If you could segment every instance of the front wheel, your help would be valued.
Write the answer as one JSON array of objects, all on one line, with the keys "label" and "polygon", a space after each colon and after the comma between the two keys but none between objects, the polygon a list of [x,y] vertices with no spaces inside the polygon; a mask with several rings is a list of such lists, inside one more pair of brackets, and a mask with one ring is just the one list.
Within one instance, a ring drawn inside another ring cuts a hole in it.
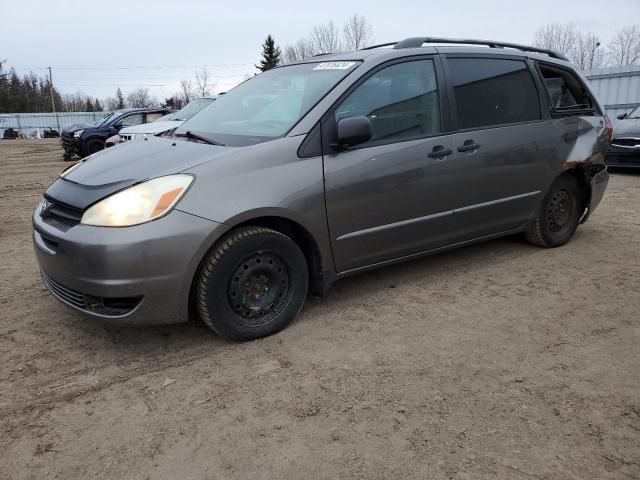
[{"label": "front wheel", "polygon": [[83,151],[84,156],[87,156],[96,153],[101,150],[105,149],[105,142],[99,139],[93,139],[86,142],[84,146]]},{"label": "front wheel", "polygon": [[525,232],[526,239],[532,244],[549,248],[561,246],[567,243],[574,234],[577,228],[584,204],[583,193],[576,179],[572,175],[564,174],[556,179],[543,199],[537,214]]},{"label": "front wheel", "polygon": [[205,324],[222,337],[232,340],[248,340],[268,336],[281,330],[292,322],[303,306],[308,288],[308,270],[305,256],[295,242],[288,237],[276,231],[260,227],[243,227],[227,234],[216,244],[205,259],[198,278],[195,300],[200,315]]}]

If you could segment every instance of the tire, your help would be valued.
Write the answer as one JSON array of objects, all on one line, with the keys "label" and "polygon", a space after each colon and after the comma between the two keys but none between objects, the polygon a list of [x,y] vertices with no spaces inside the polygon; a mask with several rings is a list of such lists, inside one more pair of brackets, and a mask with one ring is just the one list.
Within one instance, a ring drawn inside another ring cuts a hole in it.
[{"label": "tire", "polygon": [[229,340],[246,341],[271,335],[285,328],[293,321],[303,306],[308,288],[308,269],[305,256],[295,242],[288,237],[276,231],[261,227],[243,227],[228,233],[214,246],[205,259],[198,275],[195,299],[197,309],[203,322],[217,334]]},{"label": "tire", "polygon": [[528,242],[534,245],[550,248],[558,247],[567,243],[572,237],[577,229],[584,204],[584,198],[583,193],[576,179],[572,175],[564,174],[556,179],[543,199],[536,217],[529,225],[525,232],[525,236]]},{"label": "tire", "polygon": [[83,152],[84,156],[87,156],[97,152],[104,149],[104,141],[97,139],[94,139],[87,141],[83,147]]}]

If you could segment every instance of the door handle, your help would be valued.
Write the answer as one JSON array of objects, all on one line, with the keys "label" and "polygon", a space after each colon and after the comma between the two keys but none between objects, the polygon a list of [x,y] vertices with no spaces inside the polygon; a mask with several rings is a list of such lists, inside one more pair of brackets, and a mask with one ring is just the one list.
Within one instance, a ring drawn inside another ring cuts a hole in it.
[{"label": "door handle", "polygon": [[427,156],[431,158],[441,159],[452,154],[453,152],[452,150],[441,145],[436,145],[433,149]]},{"label": "door handle", "polygon": [[458,152],[466,152],[473,151],[478,149],[482,146],[473,140],[466,140],[463,145],[457,148]]}]

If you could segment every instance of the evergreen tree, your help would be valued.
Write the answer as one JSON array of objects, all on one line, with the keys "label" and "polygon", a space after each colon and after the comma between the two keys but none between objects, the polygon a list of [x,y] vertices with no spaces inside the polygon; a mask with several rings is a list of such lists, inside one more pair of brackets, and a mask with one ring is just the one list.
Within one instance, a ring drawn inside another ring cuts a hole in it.
[{"label": "evergreen tree", "polygon": [[118,87],[116,91],[117,109],[121,109],[125,108],[125,101],[122,92],[119,87]]},{"label": "evergreen tree", "polygon": [[281,52],[279,47],[276,47],[274,38],[269,34],[263,44],[262,58],[259,65],[255,65],[262,73],[277,66],[280,62]]},{"label": "evergreen tree", "polygon": [[98,112],[103,111],[103,108],[101,104],[98,99],[99,98],[95,98],[93,108],[95,112]]},{"label": "evergreen tree", "polygon": [[92,112],[93,110],[93,104],[90,99],[91,98],[87,97],[85,103],[85,111],[88,112]]}]

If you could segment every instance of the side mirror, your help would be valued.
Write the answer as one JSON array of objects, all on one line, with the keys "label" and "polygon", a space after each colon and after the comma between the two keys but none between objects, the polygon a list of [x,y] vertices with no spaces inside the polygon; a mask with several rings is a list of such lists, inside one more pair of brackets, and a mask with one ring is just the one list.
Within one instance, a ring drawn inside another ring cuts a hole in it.
[{"label": "side mirror", "polygon": [[112,129],[113,128],[117,130],[120,130],[123,126],[122,122],[120,121],[121,122],[117,122],[112,125]]},{"label": "side mirror", "polygon": [[627,113],[623,113],[617,116],[617,118],[621,120],[625,119],[626,117],[627,119]]},{"label": "side mirror", "polygon": [[342,146],[353,146],[368,142],[373,136],[372,126],[370,120],[365,116],[358,116],[339,120],[337,124],[337,143]]}]

